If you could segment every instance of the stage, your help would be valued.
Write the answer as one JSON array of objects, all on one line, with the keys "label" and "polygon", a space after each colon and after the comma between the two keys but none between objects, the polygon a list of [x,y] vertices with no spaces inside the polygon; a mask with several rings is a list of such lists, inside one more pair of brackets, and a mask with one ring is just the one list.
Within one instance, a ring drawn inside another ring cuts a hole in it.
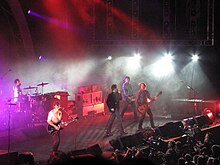
[{"label": "stage", "polygon": [[[79,118],[77,122],[73,122],[61,131],[61,142],[59,150],[67,153],[69,152],[83,150],[94,147],[99,149],[105,157],[111,157],[114,151],[114,147],[110,145],[110,141],[120,138],[127,141],[131,144],[132,136],[138,134],[137,127],[138,123],[133,121],[133,112],[126,112],[123,121],[123,125],[125,130],[128,134],[121,136],[117,127],[118,122],[116,118],[112,131],[113,132],[113,136],[108,137],[104,134],[106,133],[105,128],[110,114],[107,112],[106,114],[102,114],[94,116],[93,115]],[[52,144],[52,140],[47,130],[47,126],[46,122],[44,123],[36,124],[31,126],[27,126],[22,128],[17,128],[9,130],[1,131],[0,136],[0,150],[7,152],[5,153],[17,152],[18,154],[24,152],[30,152],[34,154],[35,161],[42,164],[46,162],[49,158],[50,153]],[[168,123],[175,123],[180,122],[172,119],[168,116],[158,116],[154,115],[156,128],[161,128]],[[208,127],[201,129],[201,138],[203,138],[205,132],[214,130],[215,133],[219,127],[219,123],[216,119],[213,124]],[[144,123],[144,128],[143,133],[144,137],[148,136],[150,123],[147,118]],[[164,143],[168,142],[170,140],[178,140],[183,137],[173,137],[171,138],[165,138]],[[10,138],[8,136],[10,133]]]}]

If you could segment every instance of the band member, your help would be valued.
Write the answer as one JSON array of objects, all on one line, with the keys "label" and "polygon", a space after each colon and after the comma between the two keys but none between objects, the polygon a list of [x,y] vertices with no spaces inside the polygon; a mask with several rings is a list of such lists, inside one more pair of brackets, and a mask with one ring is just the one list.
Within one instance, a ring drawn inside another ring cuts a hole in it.
[{"label": "band member", "polygon": [[123,108],[121,114],[122,119],[124,115],[124,114],[127,109],[129,104],[131,105],[134,113],[134,120],[137,121],[137,114],[135,102],[135,96],[133,92],[133,89],[130,83],[129,84],[130,80],[130,77],[128,76],[126,76],[124,80],[124,83],[122,85],[123,101],[124,105],[123,103]]},{"label": "band member", "polygon": [[57,101],[56,100],[53,104],[53,109],[49,111],[47,119],[47,123],[55,129],[55,132],[52,134],[51,134],[53,141],[52,151],[51,155],[53,156],[55,155],[52,155],[57,153],[60,142],[60,131],[61,127],[59,127],[58,123],[62,123],[62,111],[60,109],[60,103]]},{"label": "band member", "polygon": [[153,116],[149,103],[150,102],[157,99],[156,96],[152,99],[148,90],[147,89],[147,85],[143,82],[142,82],[138,84],[140,87],[140,88],[137,94],[137,99],[138,109],[140,105],[141,106],[145,105],[147,106],[144,106],[144,110],[141,112],[141,116],[138,127],[138,130],[142,130],[143,129],[142,124],[143,126],[143,123],[146,113],[148,113],[150,121],[151,127],[153,128],[155,127],[153,119]]},{"label": "band member", "polygon": [[107,134],[107,136],[111,136],[113,135],[111,131],[113,123],[115,119],[115,117],[117,117],[119,121],[120,125],[119,124],[120,134],[122,135],[127,133],[125,132],[124,131],[122,124],[122,119],[120,115],[120,108],[119,103],[121,99],[122,101],[122,97],[121,94],[118,90],[118,86],[115,84],[114,83],[111,87],[112,92],[108,95],[106,102],[107,106],[108,106],[109,110],[111,113],[111,115],[108,121],[107,128],[106,136]]},{"label": "band member", "polygon": [[15,103],[17,104],[17,108],[16,111],[21,111],[21,106],[22,98],[22,94],[21,83],[19,79],[15,79],[14,82],[13,90],[14,102]]}]

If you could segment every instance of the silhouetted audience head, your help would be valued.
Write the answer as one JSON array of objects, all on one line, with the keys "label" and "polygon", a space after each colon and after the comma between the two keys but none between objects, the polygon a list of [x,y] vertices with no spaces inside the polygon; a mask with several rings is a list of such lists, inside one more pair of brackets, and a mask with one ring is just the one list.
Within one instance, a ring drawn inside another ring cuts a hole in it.
[{"label": "silhouetted audience head", "polygon": [[186,162],[192,162],[192,156],[190,154],[186,154],[184,157]]},{"label": "silhouetted audience head", "polygon": [[197,165],[206,165],[206,161],[204,156],[200,155],[199,157],[198,155],[197,161]]},{"label": "silhouetted audience head", "polygon": [[138,158],[133,158],[131,159],[126,159],[120,162],[119,164],[122,165],[155,165],[153,162],[148,159]]},{"label": "silhouetted audience head", "polygon": [[220,160],[218,158],[214,158],[212,163],[214,164],[212,165],[219,165],[220,164]]},{"label": "silhouetted audience head", "polygon": [[181,156],[178,160],[178,165],[185,165],[185,159],[182,157]]},{"label": "silhouetted audience head", "polygon": [[218,145],[214,145],[211,147],[212,155],[215,159],[216,158],[220,157],[220,146]]},{"label": "silhouetted audience head", "polygon": [[90,164],[105,165],[113,165],[114,163],[110,160],[108,160],[104,158],[99,156],[95,156],[90,154],[87,154],[87,155],[80,157],[73,158],[71,161],[71,164],[78,165]]}]

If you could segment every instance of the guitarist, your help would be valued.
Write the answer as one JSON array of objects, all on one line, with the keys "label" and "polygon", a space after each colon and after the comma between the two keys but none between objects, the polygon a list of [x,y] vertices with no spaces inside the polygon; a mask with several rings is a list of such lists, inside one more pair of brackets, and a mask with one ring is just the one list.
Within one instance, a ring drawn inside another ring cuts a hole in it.
[{"label": "guitarist", "polygon": [[127,75],[124,79],[124,83],[122,85],[123,102],[123,108],[121,114],[122,119],[123,118],[124,114],[127,109],[129,104],[130,104],[134,113],[134,121],[137,121],[137,114],[135,101],[135,97],[132,86],[131,87],[130,81],[130,77],[128,76]]},{"label": "guitarist", "polygon": [[107,105],[109,110],[111,113],[111,115],[108,121],[107,126],[107,130],[106,135],[108,136],[112,136],[111,130],[113,123],[115,119],[115,117],[117,117],[119,121],[120,125],[120,134],[122,135],[127,133],[125,132],[124,131],[122,124],[122,119],[120,115],[120,105],[119,107],[120,100],[122,100],[121,94],[118,90],[118,88],[117,84],[113,84],[111,87],[112,92],[108,95],[106,102]]},{"label": "guitarist", "polygon": [[147,85],[143,82],[142,82],[138,84],[140,87],[140,88],[137,94],[137,102],[138,106],[144,105],[145,104],[147,105],[145,110],[141,113],[141,116],[138,127],[138,130],[143,130],[143,126],[142,128],[143,123],[146,113],[148,113],[150,121],[151,127],[153,128],[155,127],[153,119],[153,115],[150,107],[148,104],[148,102],[153,100],[157,98],[156,97],[152,99],[150,96],[150,94],[148,90],[147,89]]},{"label": "guitarist", "polygon": [[61,106],[60,108],[60,103],[57,101],[56,100],[53,104],[53,109],[49,111],[47,119],[47,123],[55,129],[56,131],[55,133],[51,134],[53,141],[52,151],[51,156],[56,156],[56,152],[57,153],[60,142],[60,130],[61,128],[57,125],[55,124],[63,122],[62,121],[62,111],[60,110]]}]

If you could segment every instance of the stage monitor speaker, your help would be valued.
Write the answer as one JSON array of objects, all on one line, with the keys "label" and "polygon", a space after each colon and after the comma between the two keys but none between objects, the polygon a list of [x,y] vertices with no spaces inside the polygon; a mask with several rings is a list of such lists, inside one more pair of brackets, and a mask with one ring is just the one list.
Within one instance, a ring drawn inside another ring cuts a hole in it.
[{"label": "stage monitor speaker", "polygon": [[132,147],[139,146],[145,143],[145,141],[146,143],[145,138],[142,132],[140,132],[133,135],[130,135],[118,138],[114,140],[110,140],[109,142],[114,149],[118,149],[121,150],[126,148],[127,147],[131,148]]},{"label": "stage monitor speaker", "polygon": [[176,122],[171,122],[167,123],[164,125],[159,127],[155,130],[155,134],[156,136],[160,136],[164,138],[172,138],[177,137],[183,135],[184,131],[183,130],[183,123],[180,121]]},{"label": "stage monitor speaker", "polygon": [[99,145],[100,144],[96,144],[92,146],[91,146],[86,149],[87,153],[88,154],[97,155],[101,155],[102,153],[102,151]]},{"label": "stage monitor speaker", "polygon": [[203,116],[197,116],[195,117],[196,123],[200,129],[201,128],[207,127],[213,123],[211,119],[206,115],[201,115]]},{"label": "stage monitor speaker", "polygon": [[119,137],[115,139],[111,139],[109,142],[111,146],[115,149],[117,149],[121,150],[123,147],[123,146]]},{"label": "stage monitor speaker", "polygon": [[8,153],[7,151],[1,151],[0,149],[0,165],[17,165],[17,162],[18,152],[12,152]]},{"label": "stage monitor speaker", "polygon": [[99,145],[100,144],[96,144],[92,146],[90,146],[90,147],[79,150],[71,151],[70,154],[71,156],[75,156],[75,157],[83,155],[96,155],[94,156],[99,155],[103,154],[102,153],[102,151]]}]

